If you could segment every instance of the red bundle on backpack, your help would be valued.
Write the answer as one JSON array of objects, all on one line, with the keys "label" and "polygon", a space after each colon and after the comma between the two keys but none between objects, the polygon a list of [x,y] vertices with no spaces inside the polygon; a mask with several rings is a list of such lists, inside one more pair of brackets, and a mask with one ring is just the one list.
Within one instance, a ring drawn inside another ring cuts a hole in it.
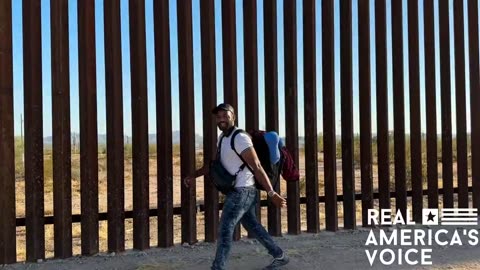
[{"label": "red bundle on backpack", "polygon": [[287,181],[298,181],[300,176],[299,177],[299,172],[292,157],[290,153],[286,147],[283,147],[280,149],[283,162],[281,174],[283,178]]}]

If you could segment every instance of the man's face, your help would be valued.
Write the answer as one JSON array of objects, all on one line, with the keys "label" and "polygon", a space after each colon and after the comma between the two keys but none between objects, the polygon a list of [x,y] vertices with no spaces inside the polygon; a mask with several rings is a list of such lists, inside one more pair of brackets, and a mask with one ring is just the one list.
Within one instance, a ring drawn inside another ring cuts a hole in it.
[{"label": "man's face", "polygon": [[236,116],[232,113],[233,112],[220,110],[216,115],[216,121],[218,128],[222,131],[226,131],[234,125],[235,117]]}]

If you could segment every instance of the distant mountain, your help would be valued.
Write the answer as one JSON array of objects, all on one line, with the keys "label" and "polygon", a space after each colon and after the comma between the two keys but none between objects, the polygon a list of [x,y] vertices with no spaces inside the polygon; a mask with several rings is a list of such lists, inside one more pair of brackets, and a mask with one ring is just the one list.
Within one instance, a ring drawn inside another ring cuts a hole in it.
[{"label": "distant mountain", "polygon": [[[173,132],[172,133],[172,143],[175,144],[179,144],[180,142],[180,131],[175,131]],[[80,134],[78,133],[72,133],[71,136],[71,144],[79,144],[80,142]],[[107,138],[106,134],[99,134],[98,137],[98,143],[99,145],[106,144],[107,142]],[[195,134],[195,142],[197,146],[198,147],[202,145],[203,145],[203,138],[200,134]],[[148,140],[149,144],[156,144],[157,139],[156,138],[157,134],[149,134],[148,136]],[[53,136],[49,136],[44,138],[44,144],[48,146],[53,144]],[[130,136],[125,136],[124,139],[124,143],[128,144],[132,143],[132,137]]]},{"label": "distant mountain", "polygon": [[[71,136],[71,144],[79,144],[79,139],[80,135],[77,133],[72,133]],[[53,137],[51,136],[46,136],[48,137],[44,137],[43,144],[44,142],[44,145],[48,146],[53,144]],[[106,142],[106,136],[104,135],[99,135],[98,141],[99,139],[99,142],[102,138],[100,137],[104,136]]]},{"label": "distant mountain", "polygon": [[[180,131],[175,131],[173,132],[172,133],[172,143],[175,144],[179,144],[180,142]],[[195,134],[195,142],[197,147],[199,147],[203,145],[203,138],[201,135],[197,134]],[[157,142],[156,134],[149,134],[149,144],[156,144]],[[129,138],[131,142],[131,137],[129,137]]]},{"label": "distant mountain", "polygon": [[[80,142],[80,134],[78,133],[72,133],[71,136],[71,144],[79,144]],[[98,137],[98,144],[105,144],[106,142],[106,135],[102,134],[99,134]],[[51,136],[46,136],[48,137],[44,137],[44,144],[47,145],[52,145],[53,143],[53,137]]]},{"label": "distant mountain", "polygon": [[[180,131],[172,131],[172,144],[180,144]],[[79,145],[80,141],[80,133],[71,133],[71,141],[72,145],[75,144]],[[203,146],[203,138],[200,134],[195,134],[195,142],[197,148]],[[106,144],[107,141],[106,134],[98,134],[98,145]],[[52,136],[47,136],[49,137],[44,137],[44,146],[51,146],[53,142]],[[148,138],[149,144],[156,144],[156,134],[149,134]],[[302,147],[305,145],[305,137],[299,135],[298,140],[299,146]],[[133,141],[131,136],[125,136],[123,141],[127,144],[129,144]],[[372,132],[372,140],[377,141],[377,134]],[[336,141],[339,142],[341,141],[341,135],[336,135]],[[426,140],[426,133],[421,133],[422,140]],[[394,135],[393,131],[389,131],[389,137]],[[454,140],[457,136],[453,133],[452,137]],[[282,140],[285,144],[285,137],[281,137]],[[437,138],[441,136],[441,134],[437,134]],[[470,133],[467,133],[467,136],[471,136]],[[407,138],[409,137],[409,134],[406,134]],[[355,136],[359,136],[356,133]]]}]

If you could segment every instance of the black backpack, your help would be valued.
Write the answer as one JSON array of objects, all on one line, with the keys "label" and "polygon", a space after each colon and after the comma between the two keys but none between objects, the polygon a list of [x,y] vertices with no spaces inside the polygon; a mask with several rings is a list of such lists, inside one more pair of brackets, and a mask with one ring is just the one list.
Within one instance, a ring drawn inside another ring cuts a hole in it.
[{"label": "black backpack", "polygon": [[237,174],[246,166],[244,165],[241,166],[235,175],[231,175],[224,167],[221,162],[220,158],[222,141],[223,139],[223,135],[220,141],[219,146],[217,150],[216,158],[211,161],[209,170],[211,179],[213,183],[216,187],[218,191],[223,192],[221,193],[226,194],[233,190],[235,186]]},{"label": "black backpack", "polygon": [[[276,189],[279,184],[280,174],[284,159],[282,155],[281,155],[279,163],[273,164],[270,161],[270,155],[268,146],[264,138],[265,131],[254,130],[247,132],[241,129],[236,129],[233,134],[231,141],[231,148],[238,156],[250,171],[254,172],[253,171],[243,158],[235,149],[234,144],[236,135],[240,133],[246,133],[251,137],[254,148],[259,159],[262,167],[267,175],[273,188]],[[260,184],[255,177],[255,181],[257,189],[266,190]]]}]

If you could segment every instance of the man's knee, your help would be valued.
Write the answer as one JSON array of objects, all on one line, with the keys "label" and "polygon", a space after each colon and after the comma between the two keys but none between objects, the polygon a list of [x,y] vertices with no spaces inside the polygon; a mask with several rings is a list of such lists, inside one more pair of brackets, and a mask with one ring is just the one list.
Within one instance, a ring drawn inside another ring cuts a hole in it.
[{"label": "man's knee", "polygon": [[235,228],[235,224],[233,221],[230,221],[226,222],[222,222],[220,225],[219,230],[219,234],[218,232],[219,237],[223,239],[228,238],[233,236],[234,228]]}]

